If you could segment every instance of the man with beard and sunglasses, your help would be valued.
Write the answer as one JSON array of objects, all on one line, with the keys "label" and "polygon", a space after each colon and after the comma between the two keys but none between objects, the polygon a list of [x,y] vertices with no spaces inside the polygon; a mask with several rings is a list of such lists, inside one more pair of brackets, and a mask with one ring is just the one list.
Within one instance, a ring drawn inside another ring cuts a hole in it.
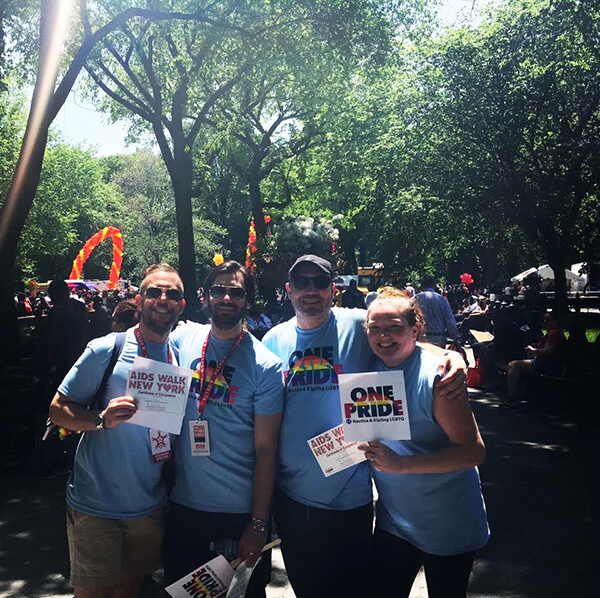
[{"label": "man with beard and sunglasses", "polygon": [[155,440],[159,431],[125,423],[137,411],[136,401],[131,397],[125,396],[129,372],[137,355],[175,365],[175,354],[168,344],[169,333],[185,306],[182,282],[176,270],[168,264],[156,264],[146,268],[136,301],[140,312],[140,323],[125,332],[121,351],[110,376],[105,378],[112,360],[120,352],[115,348],[117,336],[112,334],[92,340],[61,383],[50,407],[50,416],[55,425],[84,432],[78,447],[72,472],[67,485],[67,527],[71,565],[71,580],[76,598],[137,596],[145,574],[153,572],[160,562],[164,531],[163,512],[168,493],[162,475],[162,463],[169,453]]},{"label": "man with beard and sunglasses", "polygon": [[[175,451],[175,483],[170,496],[170,508],[167,517],[165,549],[165,576],[168,584],[176,581],[220,553],[229,558],[240,556],[249,567],[255,564],[267,539],[276,466],[277,442],[283,407],[283,378],[281,361],[243,328],[243,318],[255,301],[254,281],[243,266],[234,261],[228,261],[215,268],[206,278],[203,288],[204,307],[210,319],[210,325],[188,324],[179,327],[171,336],[171,342],[179,351],[180,364],[195,371],[182,429]],[[270,559],[264,558],[252,576],[246,596],[263,597],[270,578]]]},{"label": "man with beard and sunglasses", "polygon": [[[278,472],[274,503],[274,518],[289,579],[297,598],[315,598],[335,596],[350,598],[369,595],[366,572],[354,575],[348,562],[358,554],[369,555],[373,520],[371,480],[367,463],[360,463],[325,478],[307,441],[342,424],[337,375],[368,371],[372,356],[364,329],[366,310],[331,307],[335,289],[333,282],[334,273],[330,262],[319,256],[308,254],[298,258],[289,270],[286,288],[297,316],[269,330],[263,340],[264,344],[283,360],[286,380],[285,409],[280,435]],[[457,353],[451,357],[443,355],[440,374],[448,370],[437,391],[451,398],[466,393],[466,375],[461,357]]]}]

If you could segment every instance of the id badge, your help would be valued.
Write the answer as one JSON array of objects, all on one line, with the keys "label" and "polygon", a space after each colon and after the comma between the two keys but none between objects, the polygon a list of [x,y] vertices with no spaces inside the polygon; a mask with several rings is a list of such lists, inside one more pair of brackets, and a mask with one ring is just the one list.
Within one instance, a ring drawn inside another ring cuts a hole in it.
[{"label": "id badge", "polygon": [[168,460],[172,458],[172,453],[170,441],[170,436],[168,432],[163,432],[156,429],[149,429],[150,442],[153,462],[158,463]]},{"label": "id badge", "polygon": [[197,457],[210,456],[210,443],[209,436],[208,421],[204,420],[189,421],[189,423],[191,455]]}]

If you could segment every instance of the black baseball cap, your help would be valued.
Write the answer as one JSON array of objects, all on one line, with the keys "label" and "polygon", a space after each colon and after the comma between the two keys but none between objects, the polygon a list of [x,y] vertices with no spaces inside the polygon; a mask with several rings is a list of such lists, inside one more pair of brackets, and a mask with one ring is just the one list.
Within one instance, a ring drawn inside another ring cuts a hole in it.
[{"label": "black baseball cap", "polygon": [[329,276],[333,279],[333,271],[331,263],[325,259],[321,257],[317,256],[313,254],[306,254],[298,258],[291,267],[288,272],[288,278],[291,279],[294,271],[300,264],[305,263],[312,263]]}]

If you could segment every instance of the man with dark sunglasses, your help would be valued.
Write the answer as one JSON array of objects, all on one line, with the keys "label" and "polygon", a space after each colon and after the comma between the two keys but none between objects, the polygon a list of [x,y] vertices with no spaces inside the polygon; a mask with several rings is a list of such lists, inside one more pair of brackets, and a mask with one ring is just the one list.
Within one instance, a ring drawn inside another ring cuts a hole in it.
[{"label": "man with dark sunglasses", "polygon": [[[170,508],[167,520],[164,564],[167,584],[174,582],[220,553],[229,558],[241,557],[249,567],[255,564],[268,537],[271,503],[276,467],[277,442],[283,407],[283,378],[281,361],[243,328],[243,319],[255,300],[254,281],[243,266],[233,260],[216,267],[203,282],[203,302],[211,325],[187,324],[179,327],[171,336],[171,342],[179,351],[180,365],[193,369],[194,374],[182,430],[175,452],[175,484],[170,497]],[[245,595],[249,597],[263,597],[270,578],[270,558],[265,557],[254,572]]]},{"label": "man with dark sunglasses", "polygon": [[[316,598],[334,596],[349,598],[371,595],[366,586],[368,575],[354,575],[348,560],[354,554],[369,554],[373,519],[371,481],[366,463],[353,466],[328,477],[324,476],[307,442],[311,438],[323,434],[342,424],[338,385],[338,374],[368,371],[372,355],[364,331],[365,310],[331,307],[335,290],[333,269],[330,262],[319,256],[308,254],[298,258],[289,270],[286,288],[297,316],[270,330],[263,339],[264,344],[283,360],[286,380],[286,406],[280,434],[278,475],[274,504],[274,516],[289,579],[297,598]],[[444,379],[442,390],[449,394],[466,392],[466,376],[462,359],[457,353],[451,369]],[[451,365],[444,356],[443,365],[444,371]]]},{"label": "man with dark sunglasses", "polygon": [[183,284],[176,270],[167,264],[156,264],[146,268],[136,301],[140,315],[140,324],[126,331],[120,354],[110,375],[106,380],[102,396],[97,396],[114,353],[117,336],[112,334],[91,341],[81,356],[62,381],[50,407],[50,417],[56,425],[85,432],[79,444],[72,473],[67,484],[67,526],[71,564],[71,580],[76,598],[130,596],[137,596],[145,574],[153,572],[160,562],[164,525],[163,512],[168,493],[162,475],[162,462],[167,453],[156,449],[167,443],[156,441],[160,432],[135,425],[123,425],[137,410],[134,399],[125,395],[129,372],[136,355],[176,365],[174,352],[169,348],[168,337],[173,325],[184,308]]}]

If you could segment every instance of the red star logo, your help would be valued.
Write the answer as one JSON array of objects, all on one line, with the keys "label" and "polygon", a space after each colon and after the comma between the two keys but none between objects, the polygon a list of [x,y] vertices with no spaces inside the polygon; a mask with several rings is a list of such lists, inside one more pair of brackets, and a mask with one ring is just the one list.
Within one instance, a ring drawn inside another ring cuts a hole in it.
[{"label": "red star logo", "polygon": [[155,443],[155,448],[157,449],[162,448],[166,448],[166,439],[168,435],[166,433],[162,434],[159,430],[156,437],[152,437],[152,439]]}]

